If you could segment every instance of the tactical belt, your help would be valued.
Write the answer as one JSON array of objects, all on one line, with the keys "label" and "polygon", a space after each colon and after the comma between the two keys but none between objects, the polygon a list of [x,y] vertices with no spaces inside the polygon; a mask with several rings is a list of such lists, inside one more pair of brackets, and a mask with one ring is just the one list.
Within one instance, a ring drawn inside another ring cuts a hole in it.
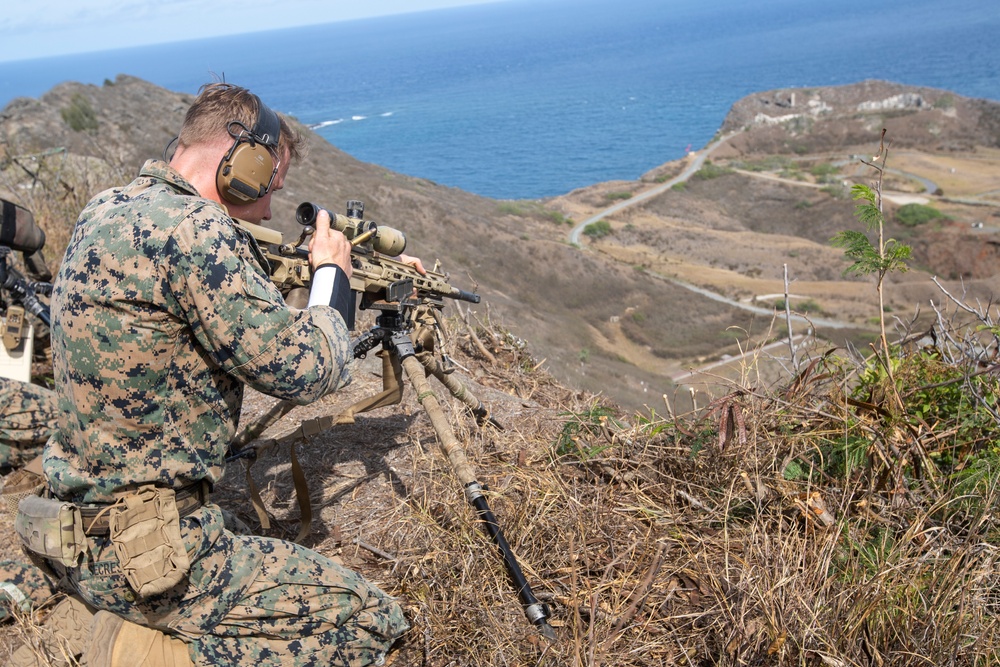
[{"label": "tactical belt", "polygon": [[[109,520],[110,514],[107,510],[114,503],[102,503],[98,504],[85,504],[78,505],[82,519],[84,533],[91,536],[104,536],[109,534],[110,530]],[[175,497],[176,508],[180,517],[184,517],[190,514],[208,502],[210,490],[209,482],[203,480],[177,490]]]}]

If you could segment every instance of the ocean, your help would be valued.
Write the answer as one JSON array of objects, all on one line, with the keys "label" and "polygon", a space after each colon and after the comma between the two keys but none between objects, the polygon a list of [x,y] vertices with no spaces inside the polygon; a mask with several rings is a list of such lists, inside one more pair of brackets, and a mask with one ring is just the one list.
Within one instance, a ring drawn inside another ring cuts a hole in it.
[{"label": "ocean", "polygon": [[509,0],[498,3],[96,53],[0,63],[0,106],[19,96],[37,97],[63,80],[100,84],[124,72],[172,90],[192,93],[216,76],[252,88],[273,107],[313,127],[330,142],[363,161],[489,197],[506,199],[545,198],[601,181],[632,178],[710,142],[732,104],[749,93],[783,87],[820,87],[876,79],[946,89],[965,96],[1000,100],[1000,9],[995,0],[846,0],[837,3],[784,0]]}]

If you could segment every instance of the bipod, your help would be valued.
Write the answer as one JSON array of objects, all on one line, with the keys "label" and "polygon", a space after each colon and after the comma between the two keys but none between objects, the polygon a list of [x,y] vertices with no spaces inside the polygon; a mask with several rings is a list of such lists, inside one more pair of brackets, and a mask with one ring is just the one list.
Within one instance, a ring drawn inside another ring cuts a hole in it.
[{"label": "bipod", "polygon": [[[484,487],[477,481],[474,469],[468,459],[466,452],[447,419],[436,394],[427,379],[427,375],[434,375],[452,394],[472,411],[480,425],[488,421],[498,427],[503,428],[489,414],[481,402],[458,380],[445,372],[440,363],[433,355],[432,342],[419,352],[409,334],[402,327],[403,318],[385,313],[378,318],[379,325],[356,341],[353,350],[356,358],[361,358],[381,343],[384,369],[392,369],[396,376],[393,383],[385,379],[386,384],[399,385],[399,368],[403,370],[416,393],[417,398],[430,420],[444,453],[463,487],[466,499],[473,506],[485,531],[496,545],[528,619],[548,640],[555,641],[555,633],[547,621],[551,614],[549,607],[536,598],[483,493]],[[416,334],[418,341],[425,337]]]}]

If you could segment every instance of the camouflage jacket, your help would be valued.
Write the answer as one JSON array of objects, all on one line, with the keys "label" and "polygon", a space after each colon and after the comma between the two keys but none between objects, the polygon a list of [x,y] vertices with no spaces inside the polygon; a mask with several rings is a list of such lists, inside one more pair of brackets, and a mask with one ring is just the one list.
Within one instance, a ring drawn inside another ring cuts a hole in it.
[{"label": "camouflage jacket", "polygon": [[221,477],[224,455],[239,420],[244,384],[279,398],[307,404],[348,382],[349,336],[341,315],[327,306],[298,310],[287,307],[265,271],[266,262],[251,235],[238,226],[219,203],[200,197],[192,185],[162,161],[149,160],[132,184],[98,194],[81,213],[54,285],[51,303],[53,370],[65,422],[46,448],[44,466],[51,490],[63,499],[85,502],[108,502],[115,491],[150,482],[177,488],[205,479],[213,483]]}]

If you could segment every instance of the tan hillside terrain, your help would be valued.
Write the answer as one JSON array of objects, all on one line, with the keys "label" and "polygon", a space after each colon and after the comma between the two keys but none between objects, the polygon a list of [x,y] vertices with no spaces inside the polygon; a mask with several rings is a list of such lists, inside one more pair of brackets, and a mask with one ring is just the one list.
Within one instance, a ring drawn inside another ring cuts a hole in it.
[{"label": "tan hillside terrain", "polygon": [[[578,223],[630,194],[635,195],[681,173],[694,157],[657,167],[639,181],[597,184],[544,202],[490,200],[355,160],[303,128],[311,152],[275,199],[273,224],[287,234],[296,234],[293,211],[300,201],[312,201],[339,211],[349,198],[365,200],[369,217],[407,233],[410,253],[441,262],[458,286],[483,292],[480,316],[496,318],[527,342],[535,356],[560,379],[636,408],[660,402],[660,394],[677,392],[669,376],[781,332],[766,313],[783,292],[783,266],[788,265],[792,304],[806,302],[806,315],[849,325],[828,337],[835,343],[864,340],[872,318],[869,280],[842,277],[846,262],[828,240],[838,231],[858,227],[846,187],[873,177],[857,159],[875,150],[881,126],[887,127],[891,145],[885,197],[891,236],[913,246],[912,272],[892,276],[888,297],[891,312],[905,318],[937,296],[931,275],[982,299],[991,296],[1000,247],[996,234],[1000,193],[997,103],[966,99],[947,92],[868,80],[855,86],[762,92],[738,101],[724,122],[710,159],[713,167],[659,195],[607,218],[613,232],[582,253],[566,244],[567,220]],[[8,156],[5,180],[23,199],[29,174],[84,172],[85,182],[31,189],[28,204],[59,200],[83,201],[91,192],[129,177],[146,158],[161,154],[190,99],[122,75],[100,87],[62,84],[37,100],[15,99],[0,114],[0,131]],[[912,195],[950,217],[917,228],[894,225],[892,212]],[[48,217],[36,212],[49,235],[49,263],[55,264],[74,214],[71,206]],[[671,277],[731,300],[723,303],[677,285]],[[755,314],[744,309],[747,304],[765,308]],[[931,181],[937,194],[924,192]]]},{"label": "tan hillside terrain", "polygon": [[[309,133],[310,155],[277,198],[275,224],[291,233],[293,208],[304,199],[339,209],[347,199],[364,199],[372,218],[406,231],[413,254],[442,260],[456,284],[484,295],[466,325],[454,318],[447,323],[457,376],[485,402],[503,429],[477,426],[438,384],[433,385],[536,595],[552,609],[553,644],[528,624],[491,542],[484,537],[411,387],[402,401],[295,443],[308,478],[315,523],[304,544],[342,561],[399,598],[413,627],[389,660],[394,667],[707,665],[910,666],[918,655],[928,664],[983,665],[999,661],[996,364],[989,356],[950,365],[941,360],[955,350],[909,347],[897,370],[906,410],[892,402],[895,390],[872,371],[827,354],[831,343],[818,343],[795,370],[781,368],[783,319],[771,316],[789,266],[791,302],[833,344],[874,340],[872,282],[842,277],[845,260],[827,241],[838,230],[858,227],[844,184],[868,178],[854,156],[872,154],[883,122],[893,140],[887,196],[891,234],[914,246],[913,271],[891,277],[888,314],[908,320],[914,309],[939,298],[931,274],[988,301],[995,293],[998,239],[995,104],[874,81],[852,87],[763,93],[738,102],[701,174],[608,217],[610,234],[573,248],[562,214],[577,223],[679,176],[698,156],[661,166],[639,181],[598,184],[546,201],[496,202],[357,161]],[[81,202],[163,150],[189,98],[121,76],[101,87],[62,84],[38,100],[16,100],[0,113],[2,195],[30,206],[48,233],[52,265]],[[275,521],[269,534],[291,539],[299,527],[288,445],[262,440],[252,475]],[[263,435],[278,438],[309,418],[332,415],[381,388],[381,367],[374,354],[357,364],[352,385],[316,404],[296,409]],[[244,461],[232,461],[213,499],[262,533],[247,499]],[[895,202],[919,196],[951,217],[911,228],[893,222]],[[794,117],[803,103],[813,119],[754,124],[761,106]],[[246,400],[244,422],[251,425],[274,401],[255,393]],[[694,414],[684,414],[688,386],[704,389],[713,401]],[[0,516],[4,556],[19,557],[9,514]],[[0,627],[0,655],[34,625]],[[988,327],[968,336],[996,349]],[[869,380],[858,394],[846,390],[865,370]],[[935,183],[930,194],[911,173]]]},{"label": "tan hillside terrain", "polygon": [[[890,275],[886,310],[907,322],[921,309],[920,326],[928,326],[931,301],[940,302],[943,294],[930,278],[937,277],[951,291],[988,302],[995,297],[1000,254],[1000,157],[995,130],[1000,119],[1000,105],[982,100],[965,100],[944,91],[920,89],[881,82],[866,82],[849,87],[758,93],[736,103],[722,127],[722,140],[712,143],[710,163],[691,178],[641,202],[604,217],[610,232],[585,244],[603,256],[652,275],[696,286],[751,308],[784,303],[784,267],[790,277],[789,298],[794,309],[812,319],[819,333],[835,344],[866,341],[875,319],[872,280],[842,274],[848,263],[829,240],[842,229],[861,229],[848,191],[852,183],[871,184],[877,172],[861,163],[877,152],[880,127],[886,127],[890,153],[883,185],[888,236],[913,247],[910,272]],[[549,203],[579,219],[594,217],[618,199],[640,196],[680,172],[680,166],[651,171],[641,182],[602,184],[572,192]],[[628,361],[643,368],[682,349],[675,343],[674,311],[665,300],[656,314],[634,312],[621,322],[631,339],[645,342],[645,349],[629,351]],[[916,228],[898,223],[896,211],[904,204],[930,205],[945,216]],[[782,320],[773,328],[760,312],[755,332],[768,338],[785,328]],[[685,366],[709,361],[705,354],[679,360]],[[734,354],[730,346],[717,349],[715,357]]]}]

